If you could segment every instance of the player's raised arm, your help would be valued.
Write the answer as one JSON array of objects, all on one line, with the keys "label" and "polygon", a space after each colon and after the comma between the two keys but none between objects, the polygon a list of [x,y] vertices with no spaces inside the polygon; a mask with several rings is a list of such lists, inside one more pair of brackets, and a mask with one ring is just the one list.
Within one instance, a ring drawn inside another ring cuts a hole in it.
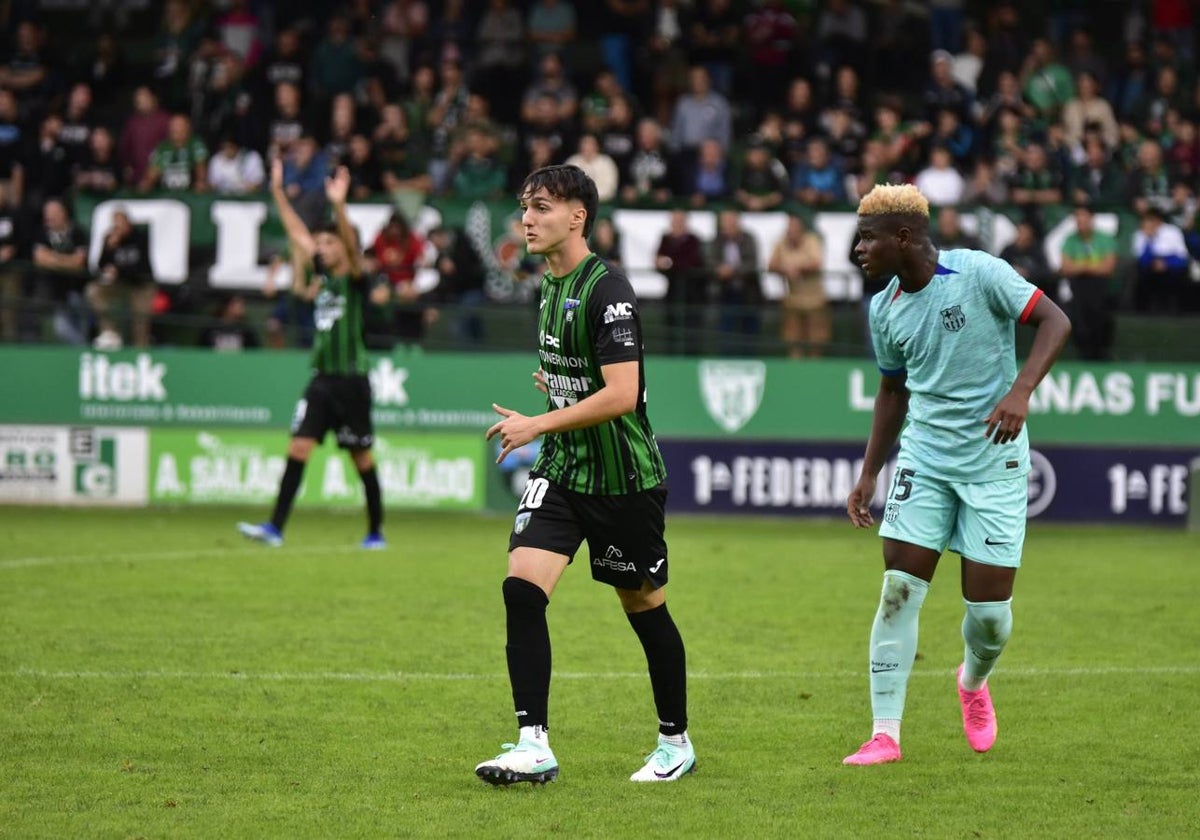
[{"label": "player's raised arm", "polygon": [[357,233],[350,221],[346,212],[346,202],[350,185],[350,175],[346,166],[339,166],[331,177],[327,177],[325,188],[326,196],[334,211],[334,217],[338,235],[345,246],[351,269],[352,276],[359,277],[362,272],[362,251],[359,245]]},{"label": "player's raised arm", "polygon": [[307,227],[292,207],[284,189],[283,178],[283,163],[280,157],[272,159],[270,188],[293,253],[299,252],[306,260],[311,260],[316,249],[314,241]]}]

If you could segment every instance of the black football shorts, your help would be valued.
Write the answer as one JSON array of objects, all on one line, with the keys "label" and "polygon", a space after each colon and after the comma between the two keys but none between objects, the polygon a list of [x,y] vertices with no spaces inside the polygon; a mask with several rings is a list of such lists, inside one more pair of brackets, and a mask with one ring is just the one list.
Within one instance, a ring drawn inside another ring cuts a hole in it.
[{"label": "black football shorts", "polygon": [[374,439],[371,411],[372,399],[370,381],[366,375],[335,375],[317,374],[309,383],[302,399],[297,403],[291,425],[291,436],[317,439],[320,444],[329,430],[334,432],[338,446],[344,449],[366,449],[372,446]]},{"label": "black football shorts", "polygon": [[667,492],[665,484],[641,492],[619,495],[596,495],[575,492],[536,474],[531,473],[520,501],[509,542],[509,552],[518,547],[540,548],[572,558],[586,539],[591,573],[595,580],[621,589],[640,590],[645,580],[655,589],[665,585],[668,579],[668,553],[664,535]]}]

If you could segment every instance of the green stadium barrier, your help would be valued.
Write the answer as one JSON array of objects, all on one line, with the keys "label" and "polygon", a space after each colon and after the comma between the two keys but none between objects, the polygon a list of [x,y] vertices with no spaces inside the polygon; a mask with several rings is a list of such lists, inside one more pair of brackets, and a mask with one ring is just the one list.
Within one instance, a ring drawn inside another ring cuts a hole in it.
[{"label": "green stadium barrier", "polygon": [[[307,355],[300,351],[264,351],[233,354],[181,349],[103,353],[78,348],[0,346],[6,397],[0,405],[0,423],[162,426],[184,428],[263,428],[284,432],[308,378]],[[714,439],[864,441],[868,433],[878,373],[871,363],[845,360],[709,359],[652,356],[647,363],[647,402],[657,434],[663,438]],[[1029,421],[1032,436],[1040,443],[1069,444],[1195,446],[1200,440],[1200,364],[1143,364],[1057,365],[1033,396]],[[399,350],[374,357],[370,373],[374,386],[376,423],[381,433],[422,432],[481,432],[494,421],[493,401],[526,413],[543,410],[544,399],[531,385],[536,356],[528,354],[458,354]]]},{"label": "green stadium barrier", "polygon": [[[212,430],[153,428],[149,435],[149,502],[154,503],[225,503],[270,505],[274,500],[285,465],[284,440],[279,430],[231,429]],[[461,510],[482,509],[485,495],[484,441],[477,435],[434,433],[415,436],[381,438],[373,450],[383,493],[390,507]],[[363,499],[361,484],[350,461],[331,445],[315,449],[296,500],[299,506],[362,507]]]}]

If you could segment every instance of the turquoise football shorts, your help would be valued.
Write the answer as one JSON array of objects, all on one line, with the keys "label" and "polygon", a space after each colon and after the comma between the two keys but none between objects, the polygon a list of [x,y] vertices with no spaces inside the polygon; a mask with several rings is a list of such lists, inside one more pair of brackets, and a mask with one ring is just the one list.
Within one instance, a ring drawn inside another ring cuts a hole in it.
[{"label": "turquoise football shorts", "polygon": [[951,481],[927,475],[916,465],[900,460],[897,465],[879,531],[880,536],[918,545],[940,552],[948,549],[970,560],[985,564],[1016,568],[1020,566],[1026,524],[1027,502],[1027,477],[1023,475],[990,482],[972,483]]}]

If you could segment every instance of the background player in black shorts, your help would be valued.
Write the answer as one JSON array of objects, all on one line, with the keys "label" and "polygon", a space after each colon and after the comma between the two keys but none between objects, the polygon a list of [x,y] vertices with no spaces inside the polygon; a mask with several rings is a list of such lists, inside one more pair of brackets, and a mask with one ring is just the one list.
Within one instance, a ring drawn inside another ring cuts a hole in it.
[{"label": "background player in black shorts", "polygon": [[282,533],[307,462],[315,446],[322,442],[327,432],[333,430],[339,447],[348,450],[364,486],[368,518],[368,533],[361,545],[366,549],[381,549],[387,547],[381,533],[382,515],[381,492],[371,450],[374,438],[371,414],[372,393],[367,373],[369,364],[363,338],[363,309],[364,283],[357,237],[344,209],[351,176],[343,166],[326,183],[326,196],[334,212],[334,222],[317,226],[311,233],[291,206],[283,189],[282,162],[277,159],[272,163],[271,188],[294,258],[294,266],[302,260],[306,270],[296,275],[294,294],[314,301],[315,334],[312,355],[313,376],[294,413],[287,461],[271,520],[263,524],[238,523],[238,530],[246,536],[272,546],[282,545]]},{"label": "background player in black shorts", "polygon": [[547,712],[552,653],[545,612],[555,585],[585,539],[593,578],[613,587],[645,650],[659,722],[659,744],[631,781],[674,781],[694,769],[695,754],[687,732],[685,652],[683,642],[666,605],[667,549],[664,537],[665,469],[645,411],[645,378],[637,301],[626,276],[591,253],[586,240],[597,212],[596,184],[577,166],[549,166],[531,173],[520,193],[528,252],[545,256],[549,268],[541,285],[537,387],[548,395],[548,412],[530,418],[500,406],[493,407],[504,418],[488,430],[487,437],[500,436],[501,457],[544,434],[542,449],[525,488],[510,537],[508,573],[502,588],[507,616],[507,659],[519,729],[518,742],[500,755],[475,767],[478,776],[489,783],[546,782],[558,776],[558,764],[547,742]]}]

